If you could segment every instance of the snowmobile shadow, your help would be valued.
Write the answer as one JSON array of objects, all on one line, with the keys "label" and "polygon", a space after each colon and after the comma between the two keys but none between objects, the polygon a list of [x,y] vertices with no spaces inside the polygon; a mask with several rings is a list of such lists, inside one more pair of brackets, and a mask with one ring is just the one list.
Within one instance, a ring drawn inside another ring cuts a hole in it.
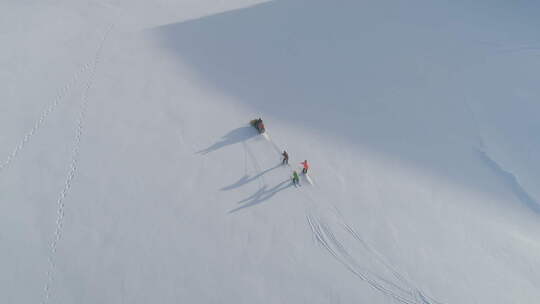
[{"label": "snowmobile shadow", "polygon": [[238,211],[261,203],[271,198],[279,192],[284,190],[292,186],[290,179],[288,179],[281,182],[275,186],[267,190],[267,185],[264,186],[255,193],[249,197],[238,202],[238,204],[243,204],[243,205],[232,210],[227,213],[233,213]]},{"label": "snowmobile shadow", "polygon": [[213,144],[209,147],[205,149],[195,152],[198,154],[207,154],[227,146],[243,142],[249,139],[258,135],[258,134],[254,128],[250,126],[245,126],[233,130],[229,132],[225,135],[217,142]]},{"label": "snowmobile shadow", "polygon": [[219,190],[224,191],[226,191],[234,189],[251,182],[255,180],[269,172],[278,168],[282,166],[282,164],[279,164],[275,166],[267,169],[255,175],[251,176],[251,177],[247,174],[242,177],[236,182],[228,186],[224,187]]}]

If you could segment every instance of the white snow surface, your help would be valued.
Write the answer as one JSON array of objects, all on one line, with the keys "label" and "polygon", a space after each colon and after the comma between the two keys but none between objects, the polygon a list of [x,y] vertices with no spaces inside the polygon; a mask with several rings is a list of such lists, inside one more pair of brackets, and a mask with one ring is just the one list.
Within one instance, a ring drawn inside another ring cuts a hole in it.
[{"label": "white snow surface", "polygon": [[[397,303],[420,304],[455,303],[540,303],[540,64],[540,6],[537,1],[317,0],[164,0],[36,1],[0,1],[0,303]],[[298,189],[291,185],[291,174],[307,158],[312,186],[304,176]],[[261,116],[269,132],[260,136],[247,122]],[[280,166],[280,153],[284,148],[290,153],[290,166]]]}]

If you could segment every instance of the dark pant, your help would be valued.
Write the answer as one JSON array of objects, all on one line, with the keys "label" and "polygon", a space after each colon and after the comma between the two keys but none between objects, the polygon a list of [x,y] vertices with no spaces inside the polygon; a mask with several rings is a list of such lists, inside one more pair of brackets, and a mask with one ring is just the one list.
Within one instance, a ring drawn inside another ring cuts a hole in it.
[{"label": "dark pant", "polygon": [[302,173],[306,174],[307,173],[307,169],[305,168],[303,168]]},{"label": "dark pant", "polygon": [[282,164],[288,164],[288,159],[286,158],[284,158],[282,162]]}]

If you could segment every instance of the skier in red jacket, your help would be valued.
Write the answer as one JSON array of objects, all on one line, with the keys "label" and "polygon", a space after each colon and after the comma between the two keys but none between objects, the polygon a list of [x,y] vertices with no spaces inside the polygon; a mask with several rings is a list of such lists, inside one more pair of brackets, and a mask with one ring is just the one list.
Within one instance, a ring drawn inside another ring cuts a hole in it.
[{"label": "skier in red jacket", "polygon": [[299,163],[303,165],[303,168],[302,173],[306,174],[309,168],[309,165],[307,161],[308,160],[304,160],[306,161]]}]

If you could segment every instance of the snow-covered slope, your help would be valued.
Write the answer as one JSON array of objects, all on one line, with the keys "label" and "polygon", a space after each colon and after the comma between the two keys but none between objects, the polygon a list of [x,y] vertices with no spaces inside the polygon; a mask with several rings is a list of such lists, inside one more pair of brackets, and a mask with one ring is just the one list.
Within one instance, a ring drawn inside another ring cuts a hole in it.
[{"label": "snow-covered slope", "polygon": [[[0,170],[0,299],[2,303],[534,303],[540,299],[540,107],[537,77],[539,69],[538,4],[533,1],[409,1],[233,0],[134,1],[34,1],[0,3]],[[299,189],[290,184],[290,175],[305,158],[311,163],[312,186],[302,177]],[[261,137],[247,122],[260,115],[265,121],[268,133]],[[280,166],[280,151],[289,151],[291,166]]]}]

